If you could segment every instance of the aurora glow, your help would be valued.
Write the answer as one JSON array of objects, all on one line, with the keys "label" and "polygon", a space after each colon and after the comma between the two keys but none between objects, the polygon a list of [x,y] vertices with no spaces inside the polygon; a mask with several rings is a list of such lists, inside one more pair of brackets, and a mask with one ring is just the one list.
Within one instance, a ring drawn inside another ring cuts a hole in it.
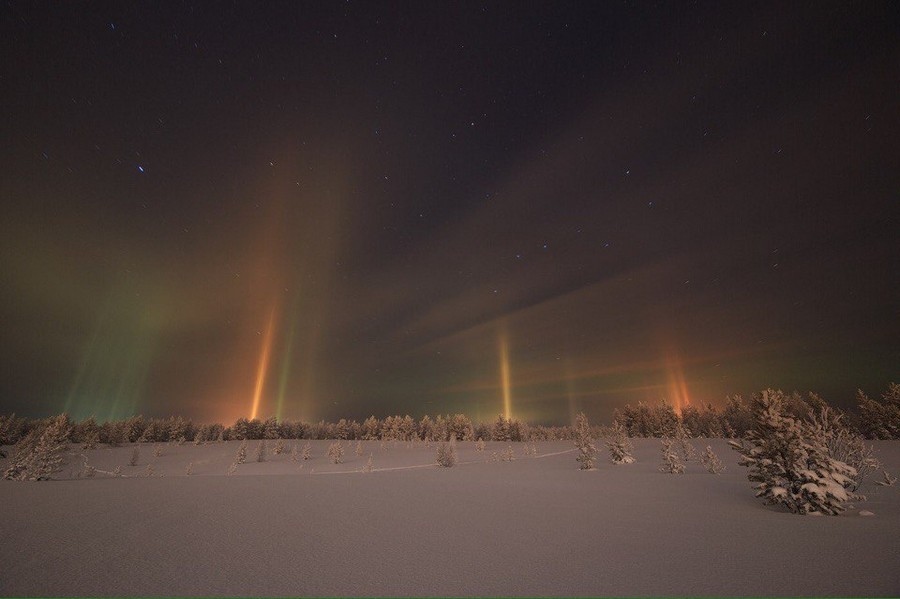
[{"label": "aurora glow", "polygon": [[501,381],[503,400],[503,412],[506,419],[512,419],[512,387],[510,377],[510,372],[508,342],[505,334],[500,337],[500,359]]},{"label": "aurora glow", "polygon": [[269,358],[272,350],[273,335],[275,320],[275,309],[273,308],[271,312],[266,326],[260,353],[252,402],[252,407],[249,414],[250,419],[258,418],[261,398],[268,373]]},{"label": "aurora glow", "polygon": [[65,410],[75,418],[182,415],[196,420],[229,422],[248,416],[311,420],[462,412],[489,422],[500,413],[535,422],[568,423],[580,410],[601,421],[624,403],[668,401],[679,409],[769,387],[816,391],[838,406],[851,402],[857,387],[875,395],[900,376],[896,227],[900,126],[895,103],[900,61],[896,3],[833,4],[813,10],[795,4],[417,3],[398,9],[389,4],[213,5],[14,3],[3,12],[2,127],[0,194],[1,411],[39,417]]}]

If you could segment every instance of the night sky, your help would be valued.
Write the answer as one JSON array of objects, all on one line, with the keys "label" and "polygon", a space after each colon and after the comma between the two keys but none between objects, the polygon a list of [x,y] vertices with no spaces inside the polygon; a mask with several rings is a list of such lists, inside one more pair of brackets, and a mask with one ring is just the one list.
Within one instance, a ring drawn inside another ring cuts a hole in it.
[{"label": "night sky", "polygon": [[626,402],[667,400],[677,406],[710,402],[768,387],[817,391],[834,403],[850,402],[858,386],[875,395],[900,378],[900,221],[900,3],[887,2],[660,3],[331,2],[327,3],[4,2],[0,10],[0,361],[0,412],[37,417],[67,410],[75,418],[183,415],[197,420],[231,422],[242,415],[309,420],[464,412],[476,420],[493,420],[499,412],[534,422],[568,423],[578,409],[601,421]]}]

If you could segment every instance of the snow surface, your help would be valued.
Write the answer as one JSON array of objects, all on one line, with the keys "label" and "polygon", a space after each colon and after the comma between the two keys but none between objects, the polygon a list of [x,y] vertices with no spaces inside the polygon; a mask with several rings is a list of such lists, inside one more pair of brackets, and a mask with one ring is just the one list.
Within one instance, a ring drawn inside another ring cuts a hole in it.
[{"label": "snow surface", "polygon": [[[267,442],[267,462],[255,462],[257,440],[248,442],[247,461],[227,476],[240,442],[162,446],[163,454],[155,458],[152,445],[142,445],[138,466],[128,466],[133,446],[84,451],[90,465],[110,473],[119,465],[125,477],[74,478],[82,459],[70,455],[59,480],[44,482],[0,481],[2,560],[0,567],[0,596],[90,596],[211,595],[224,596],[434,596],[604,596],[608,595],[745,596],[900,596],[900,486],[863,488],[869,499],[838,517],[809,518],[764,505],[756,498],[735,453],[721,440],[693,440],[696,448],[710,444],[728,468],[719,476],[708,473],[697,460],[688,462],[685,475],[659,473],[659,439],[635,439],[635,464],[615,466],[601,450],[594,471],[579,471],[571,442],[537,442],[538,457],[525,457],[522,444],[514,444],[515,462],[491,462],[491,454],[505,450],[506,443],[488,443],[485,452],[476,452],[472,442],[457,443],[459,465],[450,469],[434,466],[436,447],[363,441],[363,456],[355,455],[355,442],[346,443],[344,465],[329,464],[325,455],[329,441],[312,441],[312,460],[292,463],[289,440],[284,454],[273,456],[274,442]],[[900,442],[875,442],[878,456],[892,474],[900,471]],[[375,472],[362,472],[371,452]],[[143,477],[148,463],[153,465],[154,477]],[[184,474],[192,461],[193,475]]]}]

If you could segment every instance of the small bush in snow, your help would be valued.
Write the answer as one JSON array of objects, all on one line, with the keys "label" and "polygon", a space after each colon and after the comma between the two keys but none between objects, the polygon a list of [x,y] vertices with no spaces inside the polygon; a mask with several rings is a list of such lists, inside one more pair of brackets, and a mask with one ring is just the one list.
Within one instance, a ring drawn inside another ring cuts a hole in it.
[{"label": "small bush in snow", "polygon": [[485,451],[485,443],[484,441],[480,436],[475,444],[475,451],[481,452],[480,451]]},{"label": "small bush in snow", "polygon": [[158,444],[154,444],[154,450],[153,452],[155,457],[161,457],[162,455],[162,449],[161,445],[157,443]]},{"label": "small bush in snow", "polygon": [[700,454],[700,462],[710,473],[719,474],[725,469],[725,467],[709,445],[707,445],[705,450]]},{"label": "small bush in snow", "polygon": [[363,455],[363,450],[362,446],[361,441],[357,441],[355,448],[355,453],[358,457]]},{"label": "small bush in snow", "polygon": [[370,453],[366,464],[364,468],[364,472],[372,472],[373,470],[373,455]]},{"label": "small bush in snow", "polygon": [[148,464],[144,474],[146,477],[150,477],[154,476],[155,472],[151,464]]},{"label": "small bush in snow", "polygon": [[306,461],[311,458],[311,444],[307,441],[304,445],[302,449],[302,453],[301,455],[303,460]]},{"label": "small bush in snow", "polygon": [[579,413],[576,420],[574,445],[579,450],[576,459],[581,470],[589,470],[593,469],[595,456],[597,451],[592,439],[587,418],[584,413]]},{"label": "small bush in snow", "polygon": [[673,448],[673,440],[669,438],[663,438],[661,441],[661,451],[663,462],[659,469],[662,472],[673,474],[683,474],[686,469],[679,455]]},{"label": "small bush in snow", "polygon": [[881,481],[876,481],[875,484],[879,486],[893,486],[897,480],[897,478],[890,475],[886,470],[882,470],[883,474],[883,477]]},{"label": "small bush in snow", "polygon": [[233,462],[230,466],[227,472],[228,475],[232,475],[236,472],[238,464],[237,462]]},{"label": "small bush in snow", "polygon": [[193,473],[193,462],[189,462],[189,463],[186,468],[186,472],[185,472],[187,476],[191,476]]},{"label": "small bush in snow", "polygon": [[615,422],[610,432],[610,437],[606,444],[610,454],[610,458],[613,463],[619,465],[634,463],[635,459],[632,453],[634,449],[623,425],[619,422]]},{"label": "small bush in snow", "polygon": [[344,451],[343,445],[340,440],[339,440],[330,444],[328,449],[327,454],[332,463],[337,464],[343,463]]},{"label": "small bush in snow", "polygon": [[273,449],[273,454],[275,455],[279,455],[283,453],[285,448],[285,445],[282,439],[279,438],[276,442],[276,443]]},{"label": "small bush in snow", "polygon": [[515,460],[515,457],[513,449],[511,445],[507,445],[507,447],[501,455],[502,461],[510,462]]},{"label": "small bush in snow", "polygon": [[140,446],[136,444],[133,448],[131,456],[129,463],[130,466],[137,466],[140,456]]},{"label": "small bush in snow", "polygon": [[449,442],[440,442],[437,447],[437,465],[444,467],[451,467],[455,465],[457,461],[455,442],[455,437],[451,437]]},{"label": "small bush in snow", "polygon": [[244,438],[241,442],[238,448],[238,451],[236,455],[236,464],[243,464],[246,462],[247,450],[247,442]]},{"label": "small bush in snow", "polygon": [[258,443],[256,450],[256,462],[265,462],[267,455],[267,448],[265,438]]},{"label": "small bush in snow", "polygon": [[290,455],[291,457],[290,458],[292,462],[298,462],[300,458],[300,456],[298,448],[296,443],[293,443],[291,449]]},{"label": "small bush in snow", "polygon": [[784,395],[779,391],[767,390],[754,396],[751,404],[754,426],[746,433],[746,442],[729,441],[731,447],[740,453],[740,465],[750,468],[748,479],[755,484],[756,496],[763,498],[767,504],[780,504],[795,513],[804,514],[817,513],[836,516],[846,508],[845,503],[861,498],[851,491],[857,473],[854,468],[831,456],[818,427],[812,423],[787,415],[784,406]]}]

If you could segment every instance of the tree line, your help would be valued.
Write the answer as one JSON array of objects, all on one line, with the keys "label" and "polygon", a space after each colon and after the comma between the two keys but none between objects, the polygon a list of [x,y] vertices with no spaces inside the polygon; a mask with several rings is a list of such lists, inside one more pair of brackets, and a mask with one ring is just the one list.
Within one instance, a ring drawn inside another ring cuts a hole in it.
[{"label": "tree line", "polygon": [[[417,420],[408,415],[394,415],[381,419],[371,416],[363,421],[341,419],[336,422],[320,422],[279,421],[274,416],[264,420],[240,418],[229,427],[219,423],[198,424],[179,416],[164,419],[136,416],[122,420],[99,423],[92,417],[76,423],[66,414],[46,419],[19,418],[15,414],[0,416],[0,445],[14,445],[30,436],[36,437],[53,422],[65,433],[65,441],[91,447],[101,444],[118,445],[129,443],[190,442],[199,443],[219,441],[272,439],[422,441],[476,440],[518,442],[522,441],[573,440],[577,435],[576,427],[535,425],[500,415],[491,423],[474,423],[467,415],[459,414],[427,416]],[[627,405],[614,413],[613,426],[622,428],[628,437],[675,437],[680,429],[690,437],[744,438],[753,427],[752,399],[734,395],[727,398],[725,406],[720,409],[710,404],[684,407],[679,415],[669,403]],[[855,409],[845,412],[831,408],[842,416],[846,426],[867,439],[900,439],[900,385],[892,383],[880,398],[870,398],[861,391],[857,393]],[[784,394],[784,411],[797,419],[806,419],[829,405],[815,393],[801,394]],[[610,427],[593,426],[590,433],[595,437],[608,437]]]}]

